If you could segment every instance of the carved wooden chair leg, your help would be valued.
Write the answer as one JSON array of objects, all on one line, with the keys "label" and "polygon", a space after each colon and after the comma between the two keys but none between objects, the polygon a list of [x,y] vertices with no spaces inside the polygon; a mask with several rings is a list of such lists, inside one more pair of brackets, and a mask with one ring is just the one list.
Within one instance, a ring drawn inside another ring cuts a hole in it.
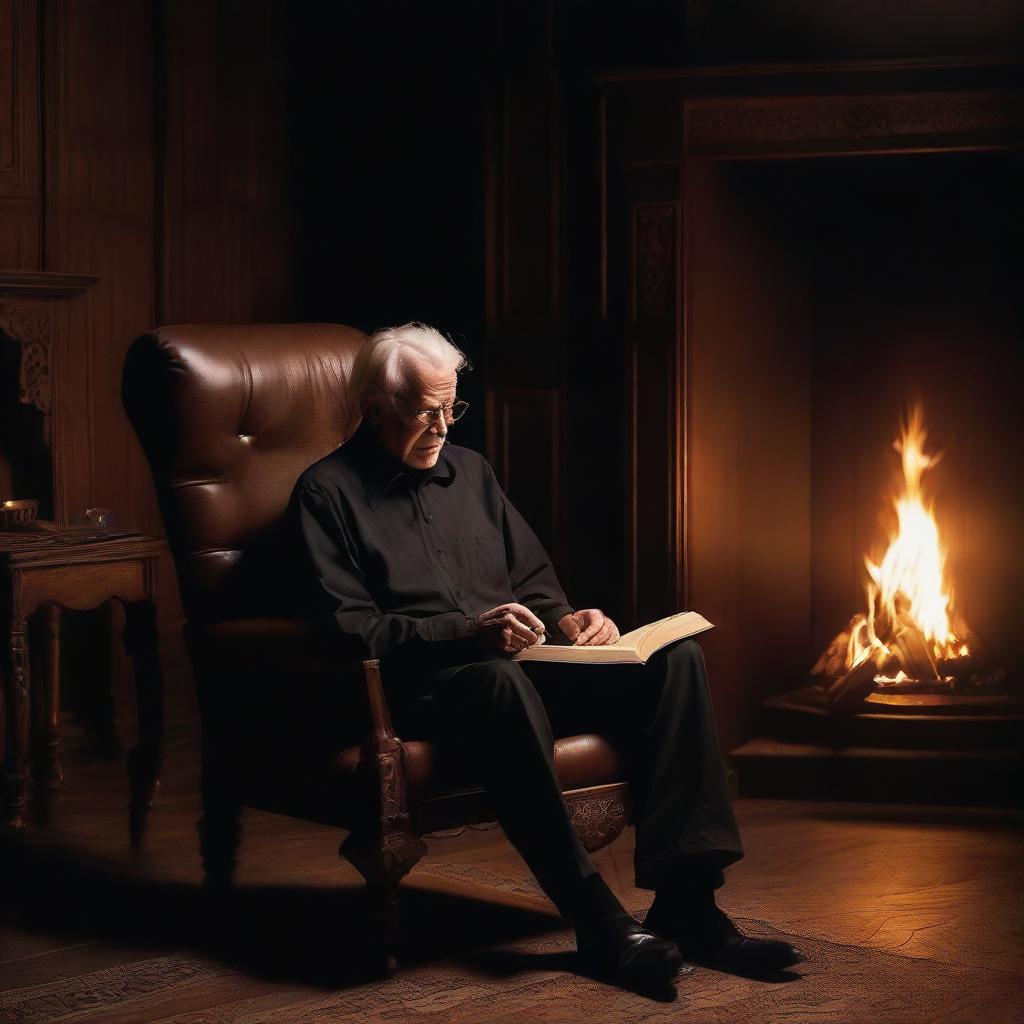
[{"label": "carved wooden chair leg", "polygon": [[341,845],[339,853],[355,867],[368,882],[369,912],[372,944],[387,973],[393,973],[397,968],[396,954],[400,936],[398,887],[400,881],[426,853],[426,846],[416,833],[407,810],[406,787],[401,744],[394,732],[380,677],[378,660],[363,661],[373,729],[365,747],[362,763],[374,816],[368,816],[366,827],[355,829]]}]

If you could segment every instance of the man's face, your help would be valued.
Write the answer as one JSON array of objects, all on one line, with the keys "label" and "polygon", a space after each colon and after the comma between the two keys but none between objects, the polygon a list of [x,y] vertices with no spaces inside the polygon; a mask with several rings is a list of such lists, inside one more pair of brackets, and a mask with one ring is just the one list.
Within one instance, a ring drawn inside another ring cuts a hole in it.
[{"label": "man's face", "polygon": [[396,396],[398,402],[385,395],[373,398],[367,408],[367,413],[384,446],[408,466],[420,469],[432,468],[436,463],[448,430],[444,417],[434,419],[428,424],[421,422],[414,414],[421,410],[449,406],[456,399],[457,375],[454,371],[439,372],[419,363],[409,363],[408,382]]}]

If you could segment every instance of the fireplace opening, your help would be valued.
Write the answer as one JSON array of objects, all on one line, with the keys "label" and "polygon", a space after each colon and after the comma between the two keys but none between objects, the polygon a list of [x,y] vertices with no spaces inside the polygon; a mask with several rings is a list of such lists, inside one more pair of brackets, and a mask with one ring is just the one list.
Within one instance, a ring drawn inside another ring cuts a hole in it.
[{"label": "fireplace opening", "polygon": [[[780,723],[779,700],[812,687],[810,668],[865,601],[865,557],[880,561],[892,531],[901,467],[892,443],[911,406],[922,409],[930,450],[943,455],[929,470],[928,486],[944,543],[958,614],[983,641],[989,666],[1005,669],[1004,683],[983,716],[1021,722],[1020,668],[1024,661],[1024,556],[1020,524],[1024,519],[1024,405],[1019,396],[1024,328],[1024,228],[1018,194],[1024,163],[1015,153],[965,151],[774,160],[694,161],[687,173],[688,335],[691,382],[691,590],[707,615],[727,626],[709,645],[734,679],[748,681],[749,735],[786,726],[788,738],[846,747],[853,743],[910,746],[923,742],[912,721],[936,713],[923,698],[902,709],[904,725],[892,727],[863,702],[852,708],[856,722],[837,727],[833,710]],[[995,745],[1017,745],[1020,736],[1002,730]],[[975,729],[970,742],[991,746]]]}]

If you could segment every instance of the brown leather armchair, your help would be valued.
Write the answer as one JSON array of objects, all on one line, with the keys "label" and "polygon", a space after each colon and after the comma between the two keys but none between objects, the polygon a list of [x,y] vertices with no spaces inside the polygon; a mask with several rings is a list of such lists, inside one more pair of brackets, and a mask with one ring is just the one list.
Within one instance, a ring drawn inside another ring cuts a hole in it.
[{"label": "brown leather armchair", "polygon": [[[178,574],[186,616],[186,639],[193,666],[202,721],[202,815],[198,831],[208,887],[229,886],[239,841],[241,808],[250,806],[338,825],[351,831],[339,850],[369,882],[378,947],[387,955],[396,936],[398,882],[425,853],[421,832],[494,818],[483,790],[470,779],[441,777],[430,742],[396,737],[376,661],[362,660],[334,625],[303,617],[292,602],[287,572],[295,563],[285,516],[290,496],[303,469],[344,442],[358,424],[359,411],[349,404],[346,386],[356,352],[366,338],[355,328],[328,324],[200,325],[162,327],[139,337],[128,352],[123,381],[123,402],[148,458]],[[587,849],[600,849],[619,835],[628,819],[628,796],[619,755],[601,736],[581,735],[557,739],[554,762],[575,824]]]}]

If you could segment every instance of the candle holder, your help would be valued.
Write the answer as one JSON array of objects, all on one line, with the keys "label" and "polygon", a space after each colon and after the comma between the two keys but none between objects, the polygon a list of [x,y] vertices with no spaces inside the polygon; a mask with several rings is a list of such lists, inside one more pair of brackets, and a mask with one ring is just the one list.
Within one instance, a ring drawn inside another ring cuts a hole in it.
[{"label": "candle holder", "polygon": [[39,507],[41,503],[40,499],[11,499],[0,501],[0,532],[29,529],[36,520]]}]

